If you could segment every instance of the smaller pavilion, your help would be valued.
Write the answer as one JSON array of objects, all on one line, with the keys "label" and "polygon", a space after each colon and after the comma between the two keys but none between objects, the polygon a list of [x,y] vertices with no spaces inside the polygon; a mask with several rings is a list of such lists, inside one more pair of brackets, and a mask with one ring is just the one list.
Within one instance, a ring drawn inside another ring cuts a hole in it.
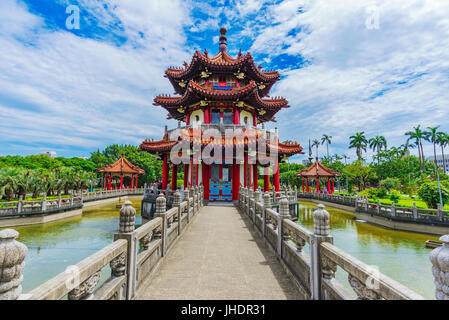
[{"label": "smaller pavilion", "polygon": [[[138,178],[138,174],[144,174],[145,172],[144,170],[128,161],[124,156],[123,156],[113,163],[106,166],[97,170],[104,174],[104,190],[110,190],[113,188],[112,183],[113,176],[120,176],[120,182],[119,189],[132,189],[137,188]],[[124,177],[130,176],[130,185],[127,187],[124,186]]]},{"label": "smaller pavilion", "polygon": [[319,162],[318,158],[316,158],[315,162],[307,168],[302,170],[295,175],[302,177],[302,191],[310,192],[309,187],[309,179],[316,179],[316,192],[320,194],[320,178],[327,178],[327,190],[328,194],[334,194],[334,182],[335,178],[342,175],[338,172],[325,166]]}]

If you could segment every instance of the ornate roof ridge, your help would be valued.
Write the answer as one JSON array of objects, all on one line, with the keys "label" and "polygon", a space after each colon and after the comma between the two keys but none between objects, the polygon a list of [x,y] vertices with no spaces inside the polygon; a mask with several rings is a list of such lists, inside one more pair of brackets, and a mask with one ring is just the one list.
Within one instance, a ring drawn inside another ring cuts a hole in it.
[{"label": "ornate roof ridge", "polygon": [[122,155],[118,160],[111,164],[109,164],[97,170],[98,172],[119,173],[132,173],[143,174],[146,172],[145,171],[136,165],[135,165],[130,162]]}]

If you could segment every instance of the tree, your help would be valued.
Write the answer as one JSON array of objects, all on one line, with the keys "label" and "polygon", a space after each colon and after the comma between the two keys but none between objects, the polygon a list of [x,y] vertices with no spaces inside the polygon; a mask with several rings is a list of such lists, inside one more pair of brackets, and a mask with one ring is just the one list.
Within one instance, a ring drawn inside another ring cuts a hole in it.
[{"label": "tree", "polygon": [[351,179],[353,183],[357,184],[360,191],[365,188],[367,182],[371,181],[377,178],[376,174],[373,168],[368,166],[364,166],[362,160],[358,160],[353,163],[347,166],[343,169],[343,173]]},{"label": "tree", "polygon": [[424,171],[425,169],[425,160],[424,153],[422,145],[422,140],[426,138],[426,136],[425,131],[421,130],[420,125],[417,126],[412,128],[415,130],[406,132],[405,135],[409,136],[408,140],[407,138],[407,144],[410,140],[414,140],[415,143],[418,148],[421,169]]},{"label": "tree", "polygon": [[368,142],[365,136],[363,131],[361,132],[356,132],[355,135],[350,136],[350,141],[349,148],[355,148],[358,159],[358,160],[362,160],[362,151],[366,151],[366,149]]},{"label": "tree", "polygon": [[444,152],[444,148],[449,145],[449,135],[446,133],[442,132],[438,132],[437,135],[437,143],[440,145],[441,149],[442,158],[443,164],[443,172],[446,173],[446,165]]},{"label": "tree", "polygon": [[[437,209],[440,202],[440,198],[438,184],[436,181],[430,181],[422,184],[418,192],[419,197],[424,200],[429,208]],[[442,183],[440,186],[443,205],[449,202],[449,190]]]},{"label": "tree", "polygon": [[312,139],[312,147],[316,147],[316,157],[318,160],[318,148],[320,144],[320,141],[318,139],[314,139],[313,141]]},{"label": "tree", "polygon": [[387,149],[387,144],[386,140],[384,136],[377,136],[375,137],[370,139],[369,142],[369,147],[374,151],[376,151],[376,156],[378,159],[378,163],[379,161],[378,155],[380,151],[383,148]]},{"label": "tree", "polygon": [[436,146],[438,138],[438,134],[437,129],[438,131],[439,126],[435,127],[426,127],[430,130],[429,131],[425,131],[425,135],[424,139],[427,141],[431,142],[433,144],[434,154],[434,161],[435,167],[438,167],[437,163],[436,150]]},{"label": "tree", "polygon": [[327,152],[327,156],[329,159],[329,148],[328,148],[331,143],[332,136],[326,135],[328,134],[323,134],[321,140],[321,144],[327,143],[326,144]]}]

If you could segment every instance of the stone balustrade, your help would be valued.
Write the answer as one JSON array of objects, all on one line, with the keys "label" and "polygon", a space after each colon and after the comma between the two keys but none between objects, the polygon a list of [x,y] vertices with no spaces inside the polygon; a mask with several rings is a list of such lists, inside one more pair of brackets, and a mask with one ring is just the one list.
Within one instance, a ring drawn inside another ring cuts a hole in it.
[{"label": "stone balustrade", "polygon": [[[406,299],[420,300],[425,298],[381,273],[375,268],[366,264],[333,245],[333,238],[330,232],[329,221],[329,213],[324,209],[324,205],[319,205],[314,212],[314,232],[310,231],[292,221],[289,212],[289,199],[292,195],[287,192],[283,194],[268,192],[263,193],[263,201],[259,198],[250,199],[246,188],[241,188],[239,200],[237,205],[241,213],[249,216],[255,227],[264,239],[267,245],[275,251],[280,262],[291,278],[305,299],[325,300],[344,299],[383,299],[387,300]],[[431,256],[431,260],[434,265],[434,274],[438,284],[436,296],[439,299],[448,298],[449,266],[449,238],[441,238],[446,241],[445,246],[435,249]],[[335,279],[335,273],[339,267],[348,274],[348,286],[344,286]],[[254,200],[255,220],[249,213],[249,207]],[[279,213],[272,209],[273,202],[279,202]],[[346,288],[346,287],[352,287],[352,292]]]},{"label": "stone balustrade", "polygon": [[155,218],[135,229],[135,219],[136,211],[128,200],[120,210],[120,219],[118,231],[114,235],[114,242],[81,261],[77,264],[69,267],[64,271],[26,294],[22,294],[21,282],[23,278],[22,272],[27,251],[26,246],[15,240],[18,236],[17,230],[9,229],[0,231],[0,300],[58,300],[66,297],[70,300],[129,300],[134,298],[136,293],[143,281],[155,271],[187,226],[203,205],[203,193],[201,188],[189,190],[190,197],[181,203],[179,190],[174,193],[174,205],[170,210],[166,210],[166,198],[162,194],[157,198]]},{"label": "stone balustrade", "polygon": [[17,201],[11,202],[0,202],[0,218],[23,217],[37,215],[58,213],[65,211],[79,209],[83,207],[83,203],[93,201],[124,196],[143,194],[144,190],[142,187],[137,189],[105,190],[90,192],[84,192],[77,194],[71,194],[70,197],[62,197],[60,193],[58,194],[58,198],[54,199],[49,199],[44,195],[42,200],[26,201],[21,198]]}]

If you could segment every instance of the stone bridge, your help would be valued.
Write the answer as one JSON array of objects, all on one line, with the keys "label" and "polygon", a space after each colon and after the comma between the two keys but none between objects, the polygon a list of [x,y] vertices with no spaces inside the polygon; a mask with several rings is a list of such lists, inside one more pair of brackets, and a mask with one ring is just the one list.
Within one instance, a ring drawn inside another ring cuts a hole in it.
[{"label": "stone bridge", "polygon": [[[330,300],[341,299],[423,299],[423,297],[386,276],[373,270],[367,265],[333,245],[333,239],[329,231],[329,215],[321,204],[314,213],[314,232],[309,231],[291,220],[295,210],[296,191],[289,190],[273,193],[240,189],[238,204],[226,206],[204,206],[202,187],[185,190],[187,197],[181,202],[180,192],[174,192],[173,207],[167,210],[165,197],[161,195],[157,198],[155,217],[136,229],[134,223],[136,211],[128,201],[120,211],[120,223],[118,232],[114,236],[114,242],[27,293],[21,293],[22,273],[27,247],[15,240],[19,233],[11,229],[0,231],[0,299],[54,300],[66,298],[70,300],[90,299],[107,300],[148,299],[317,299]],[[440,238],[446,244],[432,251],[430,258],[434,266],[437,299],[449,299],[448,285],[449,263],[449,235]],[[348,275],[349,286],[345,286],[334,279],[337,268],[343,269]]]}]

